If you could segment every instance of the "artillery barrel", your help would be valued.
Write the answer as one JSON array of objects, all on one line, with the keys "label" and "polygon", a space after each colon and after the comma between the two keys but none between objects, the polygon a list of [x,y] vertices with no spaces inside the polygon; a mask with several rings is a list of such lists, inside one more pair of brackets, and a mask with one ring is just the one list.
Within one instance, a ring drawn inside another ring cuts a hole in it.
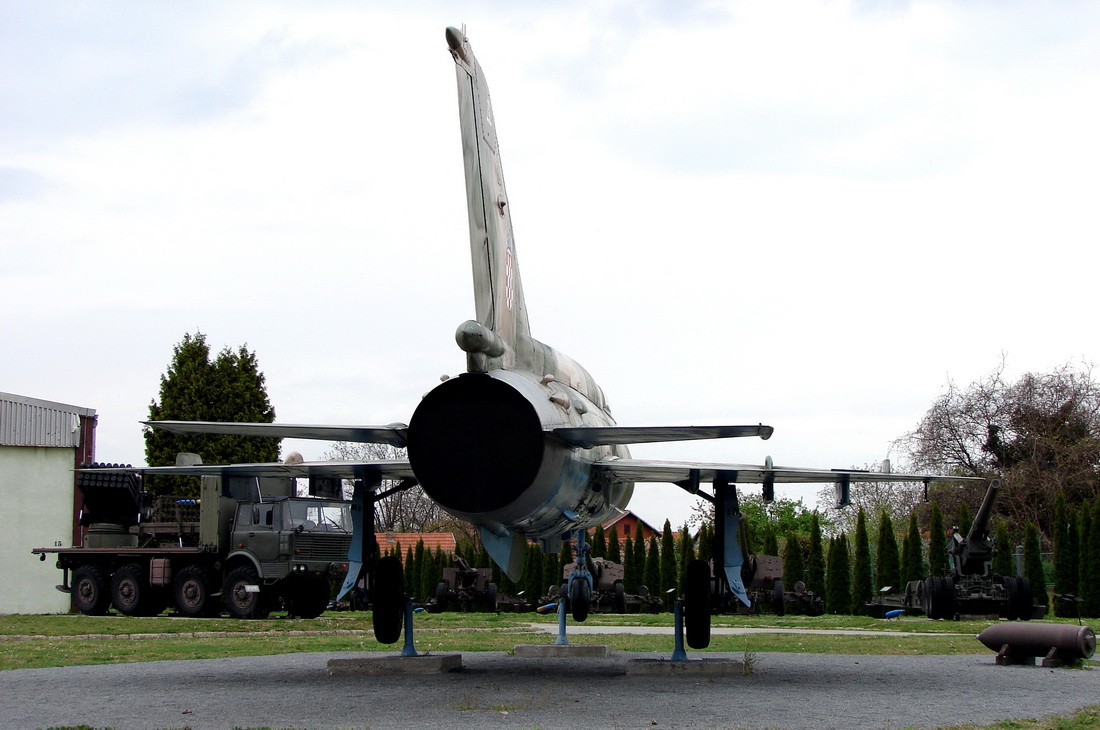
[{"label": "artillery barrel", "polygon": [[1017,657],[1044,657],[1053,653],[1062,661],[1091,658],[1096,649],[1096,636],[1091,627],[1060,624],[1013,623],[993,624],[976,637],[989,649]]},{"label": "artillery barrel", "polygon": [[988,525],[994,503],[1001,484],[999,480],[993,479],[990,482],[982,503],[975,517],[970,530],[967,536],[967,542],[969,543],[980,539],[988,534]]}]

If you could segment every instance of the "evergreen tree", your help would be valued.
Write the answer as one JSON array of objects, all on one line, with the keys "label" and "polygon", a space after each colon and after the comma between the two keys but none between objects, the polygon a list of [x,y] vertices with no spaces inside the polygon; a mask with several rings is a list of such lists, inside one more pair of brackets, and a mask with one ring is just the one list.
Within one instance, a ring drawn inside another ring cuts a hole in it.
[{"label": "evergreen tree", "polygon": [[822,537],[818,515],[816,511],[812,514],[809,552],[807,564],[807,577],[806,582],[808,590],[820,596],[825,596],[825,578],[826,574],[825,557],[823,551]]},{"label": "evergreen tree", "polygon": [[1032,596],[1035,604],[1043,604],[1049,606],[1049,601],[1047,596],[1045,576],[1041,558],[1041,550],[1038,529],[1034,523],[1028,523],[1025,531],[1024,550],[1024,572],[1031,585]]},{"label": "evergreen tree", "polygon": [[634,552],[635,575],[638,585],[646,585],[652,593],[653,588],[647,584],[646,567],[646,548],[642,525],[640,521],[636,523],[633,548]]},{"label": "evergreen tree", "polygon": [[1007,526],[1004,520],[998,520],[994,534],[994,550],[991,565],[991,569],[993,573],[1005,576],[1016,576],[1016,568],[1013,557],[1013,549],[1009,536]]},{"label": "evergreen tree", "polygon": [[636,594],[638,583],[637,571],[634,558],[633,539],[628,530],[628,533],[625,540],[623,557],[624,573],[624,588],[627,593]]},{"label": "evergreen tree", "polygon": [[712,531],[708,523],[703,523],[700,528],[697,538],[697,549],[698,559],[707,563],[711,561],[713,557],[713,538]]},{"label": "evergreen tree", "polygon": [[970,513],[969,506],[966,502],[960,503],[957,526],[963,537],[967,536],[972,525],[972,517]]},{"label": "evergreen tree", "polygon": [[613,525],[607,533],[607,540],[608,544],[607,551],[607,559],[612,562],[622,564],[621,547],[617,527]]},{"label": "evergreen tree", "polygon": [[857,517],[855,539],[855,555],[852,579],[852,614],[860,614],[864,612],[866,604],[873,600],[873,584],[869,536],[866,523],[866,516],[864,510],[860,508]]},{"label": "evergreen tree", "polygon": [[543,562],[543,552],[540,546],[535,544],[529,544],[528,549],[527,563],[524,573],[524,598],[529,602],[534,603],[541,597],[544,586],[542,586],[544,569]]},{"label": "evergreen tree", "polygon": [[[159,399],[150,402],[149,420],[249,422],[271,423],[275,420],[275,412],[267,396],[264,375],[260,372],[255,354],[242,346],[235,352],[225,347],[212,362],[205,335],[199,332],[193,337],[188,333],[173,349],[173,357],[166,374],[161,376]],[[280,439],[265,437],[205,434],[176,434],[160,429],[151,429],[145,433],[146,463],[151,466],[174,465],[179,452],[197,453],[206,464],[256,463],[278,461]],[[150,476],[146,481],[146,487],[155,493],[197,496],[199,480],[193,477]]]},{"label": "evergreen tree", "polygon": [[425,546],[422,539],[418,539],[413,555],[413,573],[411,581],[406,587],[406,592],[411,599],[415,602],[423,602],[423,597],[421,593],[422,583],[422,577],[426,571],[425,568]]},{"label": "evergreen tree", "polygon": [[663,593],[667,590],[677,588],[679,584],[675,544],[671,527],[670,521],[666,518],[663,528],[660,544],[660,578],[663,599],[665,603],[666,610],[671,610],[677,593]]},{"label": "evergreen tree", "polygon": [[425,564],[421,576],[421,580],[419,592],[421,602],[426,602],[435,596],[435,592],[439,582],[441,567],[442,550],[438,548],[434,551],[425,549]]},{"label": "evergreen tree", "polygon": [[565,582],[566,568],[570,566],[575,562],[573,552],[571,539],[563,539],[561,543],[561,547],[559,555],[558,570],[559,583],[564,584]]},{"label": "evergreen tree", "polygon": [[[1077,594],[1077,575],[1075,549],[1075,526],[1070,519],[1064,492],[1060,491],[1056,497],[1053,540],[1054,544],[1054,581],[1053,594]],[[1055,599],[1053,607],[1055,616],[1062,617],[1073,617],[1077,615],[1076,607],[1068,602]]]},{"label": "evergreen tree", "polygon": [[1089,558],[1094,540],[1092,532],[1092,514],[1090,501],[1084,500],[1079,507],[1077,524],[1078,522],[1078,596],[1086,601],[1079,606],[1082,616],[1089,617],[1095,616],[1088,602],[1088,598],[1091,563]]},{"label": "evergreen tree", "polygon": [[769,522],[765,527],[762,554],[772,556],[779,556],[778,541],[774,525]]},{"label": "evergreen tree", "polygon": [[563,573],[559,566],[559,560],[551,553],[544,553],[542,558],[543,564],[543,572],[542,581],[540,585],[540,596],[549,595],[550,589],[552,587],[560,588],[564,581]]},{"label": "evergreen tree", "polygon": [[591,548],[590,555],[594,558],[607,558],[607,543],[604,529],[602,524],[595,527],[591,542]]},{"label": "evergreen tree", "polygon": [[920,535],[916,512],[912,511],[910,515],[908,528],[902,551],[902,571],[901,582],[904,586],[910,581],[922,580],[925,576],[923,561],[922,539]]},{"label": "evergreen tree", "polygon": [[686,522],[681,529],[680,538],[680,547],[679,554],[680,560],[678,588],[677,596],[683,595],[685,589],[684,582],[686,575],[687,565],[696,558],[695,554],[694,543],[688,524]]},{"label": "evergreen tree", "polygon": [[[1088,577],[1084,584],[1085,589],[1082,596],[1085,600],[1086,615],[1092,618],[1100,617],[1100,535],[1092,534],[1089,539],[1085,570]],[[1091,523],[1093,531],[1100,525],[1100,497],[1091,504]],[[1081,505],[1083,510],[1085,505]]]},{"label": "evergreen tree", "polygon": [[929,576],[944,576],[950,574],[950,567],[948,563],[947,541],[942,512],[937,504],[933,503],[931,510],[930,523],[930,532],[928,553],[929,557]]},{"label": "evergreen tree", "polygon": [[659,545],[655,534],[650,536],[647,550],[645,566],[645,582],[651,594],[659,598],[663,598],[663,591],[660,560],[659,549]]},{"label": "evergreen tree", "polygon": [[415,562],[413,548],[409,546],[403,564],[403,577],[406,594],[411,595],[413,591],[411,587],[418,584],[414,582],[416,577],[415,572]]},{"label": "evergreen tree", "polygon": [[787,532],[786,539],[783,550],[784,571],[783,578],[786,589],[793,591],[796,583],[801,581],[805,584],[806,572],[801,543],[796,533],[792,530]]},{"label": "evergreen tree", "polygon": [[877,539],[876,553],[877,559],[875,586],[877,592],[889,585],[894,593],[903,593],[905,588],[901,581],[901,574],[896,536],[891,518],[888,511],[882,510]]},{"label": "evergreen tree", "polygon": [[850,567],[847,538],[842,534],[831,540],[829,545],[825,597],[827,612],[834,614],[849,613],[852,603]]}]

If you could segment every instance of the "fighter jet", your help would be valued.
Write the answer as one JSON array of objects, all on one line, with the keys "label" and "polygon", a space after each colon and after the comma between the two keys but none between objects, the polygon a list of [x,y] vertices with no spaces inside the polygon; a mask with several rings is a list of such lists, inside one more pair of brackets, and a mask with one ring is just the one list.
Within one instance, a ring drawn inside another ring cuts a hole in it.
[{"label": "fighter jet", "polygon": [[765,499],[772,500],[776,483],[836,483],[838,507],[846,504],[851,483],[865,481],[934,481],[958,478],[839,469],[814,469],[761,465],[640,460],[630,457],[629,444],[743,437],[770,438],[774,429],[764,425],[730,425],[693,427],[624,427],[616,424],[602,390],[587,371],[573,359],[531,337],[492,108],[485,78],[464,31],[449,27],[444,35],[456,69],[473,273],[475,317],[457,326],[456,342],[466,356],[466,372],[444,380],[425,395],[407,422],[380,426],[333,426],[192,422],[148,422],[151,427],[173,432],[228,434],[384,443],[407,448],[407,459],[348,462],[212,465],[143,469],[181,474],[270,475],[355,479],[357,486],[353,502],[358,517],[347,589],[362,578],[373,606],[376,637],[386,644],[399,640],[405,603],[400,563],[393,557],[381,558],[373,537],[373,504],[388,493],[381,491],[382,480],[398,481],[397,490],[417,485],[449,513],[475,525],[490,556],[511,579],[520,578],[527,541],[537,541],[556,552],[563,538],[577,537],[576,563],[562,592],[574,619],[585,620],[591,603],[592,581],[584,533],[627,507],[636,482],[670,483],[714,503],[716,516],[715,572],[700,560],[689,566],[684,602],[688,644],[700,649],[709,643],[712,596],[730,596],[749,604],[740,574],[744,559],[738,538],[740,519],[736,483],[762,483]]}]

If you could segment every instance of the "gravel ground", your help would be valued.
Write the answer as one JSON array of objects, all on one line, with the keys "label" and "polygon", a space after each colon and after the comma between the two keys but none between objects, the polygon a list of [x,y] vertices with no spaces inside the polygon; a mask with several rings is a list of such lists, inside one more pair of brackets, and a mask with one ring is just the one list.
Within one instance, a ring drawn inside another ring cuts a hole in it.
[{"label": "gravel ground", "polygon": [[[772,653],[755,654],[749,675],[707,678],[683,676],[649,677],[626,674],[629,658],[665,658],[669,655],[614,653],[609,659],[522,659],[492,652],[463,654],[463,672],[429,676],[328,676],[327,660],[373,655],[353,653],[326,653],[0,671],[0,727],[16,729],[85,724],[127,730],[134,728],[207,728],[263,727],[319,730],[323,728],[424,728],[477,726],[483,728],[885,728],[922,727],[1071,713],[1086,705],[1100,703],[1100,671],[995,666],[992,655],[895,657]],[[741,662],[743,654],[705,654],[708,659],[723,657]]]}]

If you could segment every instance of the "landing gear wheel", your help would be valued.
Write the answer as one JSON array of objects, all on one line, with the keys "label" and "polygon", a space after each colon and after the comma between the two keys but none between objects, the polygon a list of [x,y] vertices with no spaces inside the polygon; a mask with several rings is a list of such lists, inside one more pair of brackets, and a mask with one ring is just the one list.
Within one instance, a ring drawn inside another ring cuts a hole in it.
[{"label": "landing gear wheel", "polygon": [[775,615],[781,617],[785,615],[786,594],[783,582],[780,580],[776,580],[773,587],[773,594],[772,599]]},{"label": "landing gear wheel", "polygon": [[111,584],[111,597],[114,607],[124,615],[133,616],[150,616],[158,614],[163,606],[158,600],[155,588],[148,583],[146,572],[142,566],[136,563],[121,566],[113,574]]},{"label": "landing gear wheel", "polygon": [[293,583],[287,596],[287,608],[289,613],[298,618],[309,619],[316,618],[322,614],[328,606],[331,595],[330,585],[326,578],[316,577],[308,578],[304,577]]},{"label": "landing gear wheel", "polygon": [[710,592],[711,575],[709,565],[701,560],[695,560],[688,563],[685,579],[684,612],[686,641],[691,648],[702,649],[709,646],[711,625]]},{"label": "landing gear wheel", "polygon": [[387,556],[379,560],[374,569],[371,589],[372,619],[376,640],[384,644],[395,644],[400,638],[404,620],[405,596],[403,581],[403,570],[400,562],[395,556]]},{"label": "landing gear wheel", "polygon": [[496,583],[488,583],[486,590],[486,610],[490,613],[496,613],[498,609],[498,589]]},{"label": "landing gear wheel", "polygon": [[110,586],[99,567],[94,565],[81,565],[74,570],[71,585],[71,592],[73,603],[77,610],[86,615],[102,615],[106,614],[111,601]]},{"label": "landing gear wheel", "polygon": [[184,616],[193,618],[213,616],[219,612],[217,602],[211,595],[213,582],[210,573],[206,568],[196,565],[189,565],[180,570],[173,583],[173,592],[176,611]]},{"label": "landing gear wheel", "polygon": [[627,612],[625,589],[622,582],[616,582],[614,586],[613,608],[615,613],[624,614]]},{"label": "landing gear wheel", "polygon": [[580,622],[586,621],[591,607],[591,587],[587,579],[583,578],[575,578],[570,581],[570,588],[569,593],[571,613],[574,620]]},{"label": "landing gear wheel", "polygon": [[246,565],[235,568],[229,572],[223,586],[223,601],[232,616],[242,619],[265,619],[270,611],[268,603],[265,599],[258,575],[253,567]]}]

